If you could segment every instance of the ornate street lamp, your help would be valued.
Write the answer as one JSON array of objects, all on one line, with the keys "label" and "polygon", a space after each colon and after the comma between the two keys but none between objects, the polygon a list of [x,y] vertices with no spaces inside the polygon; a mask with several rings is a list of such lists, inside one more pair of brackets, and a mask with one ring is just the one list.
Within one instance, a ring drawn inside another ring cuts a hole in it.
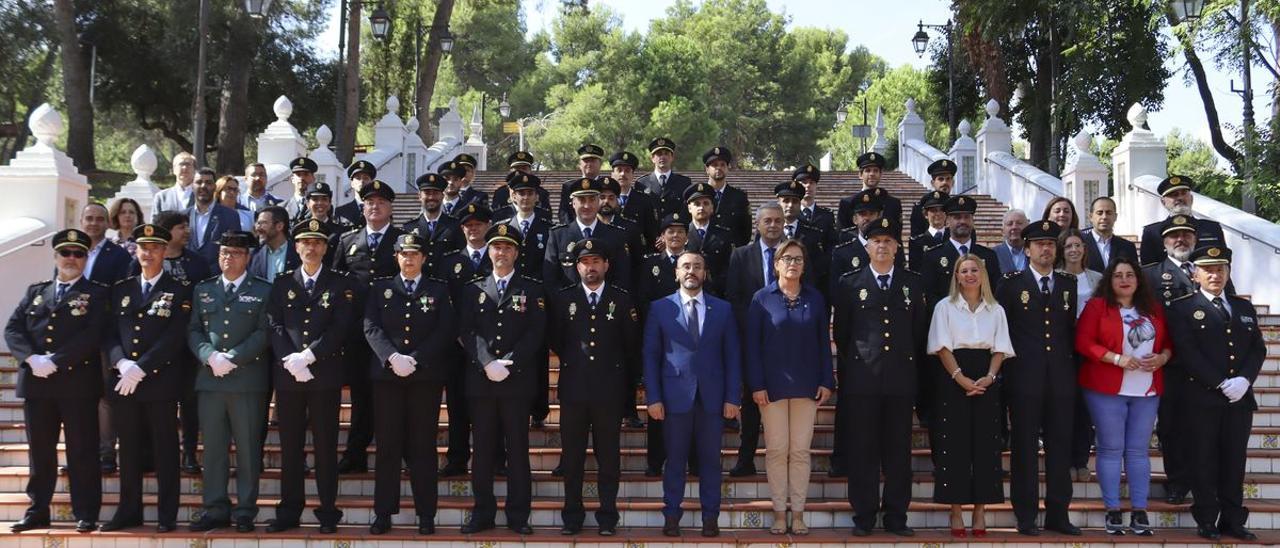
[{"label": "ornate street lamp", "polygon": [[265,17],[267,13],[272,0],[245,0],[244,4],[246,13],[251,17],[257,19]]},{"label": "ornate street lamp", "polygon": [[369,18],[372,33],[375,38],[381,41],[387,38],[389,30],[390,18],[388,14],[381,5],[379,5],[371,14]]},{"label": "ornate street lamp", "polygon": [[1204,6],[1204,0],[1170,0],[1170,6],[1174,12],[1176,20],[1180,22],[1193,22],[1200,19]]}]

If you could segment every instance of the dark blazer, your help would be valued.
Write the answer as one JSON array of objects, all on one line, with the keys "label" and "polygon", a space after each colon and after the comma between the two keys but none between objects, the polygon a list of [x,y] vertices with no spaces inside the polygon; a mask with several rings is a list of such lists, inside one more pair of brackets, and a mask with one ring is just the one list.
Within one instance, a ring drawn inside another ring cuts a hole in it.
[{"label": "dark blazer", "polygon": [[93,269],[89,276],[89,280],[108,286],[112,285],[127,276],[129,265],[133,259],[129,252],[119,245],[105,239],[95,261]]},{"label": "dark blazer", "polygon": [[356,200],[352,200],[335,208],[334,212],[334,216],[344,219],[348,223],[353,227],[359,227],[364,225],[366,221],[363,216],[361,203]]},{"label": "dark blazer", "polygon": [[813,398],[817,393],[818,386],[835,389],[830,340],[829,309],[819,290],[807,284],[802,285],[797,304],[793,306],[788,303],[777,282],[772,281],[754,295],[748,309],[743,334],[746,384],[749,391],[766,390],[771,401],[787,398]]},{"label": "dark blazer", "polygon": [[[854,197],[857,193],[853,195],[842,198],[839,203],[839,207],[837,215],[837,228],[842,229],[848,228],[855,225],[853,218]],[[883,205],[882,217],[896,221],[901,225],[903,213],[902,207],[900,199],[889,194],[886,189]]]},{"label": "dark blazer", "polygon": [[560,359],[560,370],[558,394],[560,402],[577,403],[623,403],[617,396],[636,384],[641,374],[641,326],[638,310],[627,292],[606,282],[598,298],[596,308],[592,309],[581,284],[564,288],[555,293],[548,312],[549,327],[547,333],[548,344]]},{"label": "dark blazer", "polygon": [[[103,340],[104,351],[107,357],[103,372],[105,393],[108,400],[132,399],[136,401],[175,401],[183,397],[184,387],[182,381],[188,374],[182,369],[192,367],[186,345],[186,329],[192,309],[192,284],[175,278],[167,273],[162,273],[145,300],[142,296],[141,282],[137,276],[126,277],[111,288],[111,318]],[[121,377],[114,364],[123,359],[134,360],[146,375],[130,396],[122,396],[113,389]]]},{"label": "dark blazer", "polygon": [[917,370],[925,354],[930,312],[925,301],[924,286],[918,274],[895,267],[888,290],[881,290],[873,270],[869,266],[844,274],[833,297],[836,301],[834,337],[839,351],[840,395],[884,395],[913,398],[917,389]]},{"label": "dark blazer", "polygon": [[[913,271],[920,272],[924,262],[924,257],[925,251],[929,248],[945,242],[949,239],[949,229],[944,228],[937,236],[931,236],[928,232],[928,228],[923,232],[911,236],[908,245],[908,254],[907,263],[909,268]],[[999,253],[997,249],[997,255],[999,258]]]},{"label": "dark blazer", "polygon": [[522,238],[519,257],[517,259],[517,274],[539,280],[543,279],[543,264],[551,230],[554,229],[549,212],[542,210],[535,210],[533,218],[526,231],[514,213],[510,216],[496,222],[507,224],[521,230]]},{"label": "dark blazer", "polygon": [[[399,275],[374,280],[365,308],[363,330],[373,352],[370,363],[370,375],[373,380],[402,383],[423,382],[445,383],[455,374],[457,345],[456,314],[446,283],[422,275],[412,294],[408,293]],[[394,352],[413,357],[417,362],[415,371],[407,377],[398,377],[391,369],[389,359]]]},{"label": "dark blazer", "polygon": [[655,241],[659,231],[660,221],[660,205],[657,198],[634,186],[627,197],[627,203],[621,206],[621,215],[636,222],[638,225],[646,243]]},{"label": "dark blazer", "polygon": [[[829,298],[833,301],[841,277],[851,271],[866,267],[870,261],[869,254],[860,240],[855,237],[850,240],[836,246],[832,252],[829,265],[828,278],[828,286],[822,286],[828,289]],[[895,269],[906,269],[906,262],[900,249],[894,260]],[[852,232],[856,233],[856,229]]]},{"label": "dark blazer", "polygon": [[[535,279],[513,276],[500,300],[494,276],[488,275],[474,280],[464,287],[459,303],[461,342],[467,358],[465,366],[465,383],[467,396],[533,398],[538,388],[538,366],[545,363],[545,358],[538,358],[539,351],[545,354],[545,334],[547,321],[546,296],[541,283]],[[506,359],[515,362],[508,368],[510,375],[501,382],[493,382],[485,375],[484,366],[497,359]]]},{"label": "dark blazer", "polygon": [[[1163,238],[1160,232],[1160,227],[1163,221],[1159,221],[1145,226],[1143,230],[1140,242],[1140,263],[1146,265],[1164,260],[1166,256],[1163,245]],[[1212,244],[1225,245],[1225,237],[1221,225],[1216,221],[1200,218],[1196,218],[1197,247]]]},{"label": "dark blazer", "polygon": [[457,218],[441,213],[437,219],[434,231],[430,230],[429,223],[422,214],[403,224],[401,228],[405,233],[412,233],[422,237],[428,241],[422,250],[427,259],[423,271],[432,272],[435,262],[440,260],[445,253],[462,248],[465,244],[465,239],[463,235]]},{"label": "dark blazer", "polygon": [[1059,397],[1071,397],[1076,393],[1077,379],[1077,366],[1074,352],[1077,299],[1076,294],[1077,282],[1074,276],[1060,272],[1053,272],[1053,289],[1047,297],[1043,296],[1034,270],[1030,268],[1006,276],[996,291],[997,300],[1005,310],[1010,336],[1016,355],[1007,359],[1004,371],[1006,390],[1018,395],[1042,397],[1047,394]]},{"label": "dark blazer", "polygon": [[[269,277],[267,271],[268,249],[265,244],[260,246],[253,251],[248,269],[249,275],[270,280],[274,277]],[[289,271],[298,268],[301,264],[301,260],[297,253],[293,240],[288,239],[284,242],[285,252],[285,260],[283,268],[281,272]],[[330,247],[332,247],[332,241]]]},{"label": "dark blazer", "polygon": [[684,312],[680,294],[676,293],[652,303],[645,325],[643,348],[645,404],[663,403],[666,413],[690,413],[696,401],[701,401],[704,412],[720,415],[724,403],[740,405],[742,392],[741,346],[730,304],[703,291],[701,298],[705,300],[705,313],[698,339],[694,340],[688,330],[688,319]]},{"label": "dark blazer", "polygon": [[459,212],[468,205],[473,203],[489,208],[489,198],[485,193],[479,190],[473,185],[460,190],[458,203],[455,207],[454,211]]},{"label": "dark blazer", "polygon": [[[1087,261],[1086,268],[1098,272],[1105,272],[1107,265],[1103,263],[1102,258],[1098,251],[1097,238],[1092,230],[1085,230],[1080,233],[1087,250]],[[1139,258],[1137,247],[1133,242],[1127,239],[1113,234],[1110,244],[1110,257],[1129,256],[1135,259]]]},{"label": "dark blazer", "polygon": [[838,229],[836,225],[836,217],[835,212],[827,208],[815,204],[811,212],[802,208],[801,215],[801,220],[820,230],[823,236],[824,249],[830,250],[838,243],[837,238]]},{"label": "dark blazer", "polygon": [[[491,203],[496,216],[499,211],[505,211],[505,215],[510,215],[514,214],[514,209],[510,202],[510,198],[511,192],[507,184],[502,184],[494,190]],[[547,211],[551,211],[551,205],[549,192],[544,188],[540,186],[534,188],[538,198],[537,207]]]},{"label": "dark blazer", "polygon": [[693,226],[688,227],[688,241],[685,249],[701,252],[705,257],[706,265],[710,272],[704,289],[715,295],[723,297],[726,287],[732,252],[735,247],[732,241],[732,236],[727,228],[718,225],[713,222],[708,225],[705,237],[699,235]]},{"label": "dark blazer", "polygon": [[[543,258],[542,279],[553,289],[580,282],[574,261],[568,258],[569,245],[584,239],[575,219],[568,223],[559,225],[551,229]],[[605,241],[609,246],[609,270],[607,274],[607,281],[628,290],[631,288],[631,270],[630,251],[627,240],[628,236],[624,229],[598,221],[592,233],[593,238]]]},{"label": "dark blazer", "polygon": [[362,289],[367,287],[372,278],[395,275],[399,270],[394,255],[394,241],[404,232],[392,224],[388,226],[375,249],[369,249],[366,227],[354,229],[343,234],[338,241],[338,248],[334,255],[332,267],[336,270],[349,272],[356,277],[358,286]]},{"label": "dark blazer", "polygon": [[711,223],[728,228],[734,247],[746,244],[751,240],[754,227],[753,222],[753,214],[747,194],[739,188],[726,184],[722,190],[720,198],[716,204]]},{"label": "dark blazer", "polygon": [[[777,278],[765,280],[763,258],[758,237],[752,242],[734,249],[731,255],[725,289],[725,297],[733,308],[735,317],[738,321],[739,333],[745,333],[747,311],[754,297],[759,290],[776,281]],[[806,255],[805,276],[811,272],[812,255]]]},{"label": "dark blazer", "polygon": [[[82,277],[68,289],[61,302],[55,302],[57,283],[51,280],[30,285],[6,325],[5,340],[19,369],[16,391],[17,397],[27,399],[98,398],[102,392],[103,377],[100,363],[99,346],[108,313],[110,292],[108,288]],[[58,370],[46,378],[36,377],[25,361],[30,355],[51,353]]]},{"label": "dark blazer", "polygon": [[[355,304],[357,290],[354,279],[349,274],[322,267],[317,277],[313,291],[308,293],[305,288],[305,279],[301,268],[281,272],[273,282],[267,308],[268,321],[274,358],[270,361],[275,390],[292,391],[312,391],[341,389],[345,368],[343,347],[353,323],[357,320]],[[305,383],[299,383],[283,366],[283,357],[310,348],[316,359],[308,368],[315,378]]]},{"label": "dark blazer", "polygon": [[[1189,296],[1176,300],[1170,307],[1166,317],[1178,362],[1191,381],[1182,395],[1190,405],[1210,407],[1238,406],[1255,411],[1257,406],[1252,385],[1261,371],[1267,352],[1256,310],[1250,301],[1224,292],[1223,296],[1230,308],[1230,320],[1225,320],[1214,305],[1198,290]],[[1245,377],[1252,384],[1245,396],[1234,404],[1230,403],[1217,387],[1225,380],[1237,376]]]},{"label": "dark blazer", "polygon": [[1191,294],[1196,291],[1196,285],[1180,267],[1176,266],[1166,257],[1157,263],[1144,266],[1142,272],[1153,295],[1167,307],[1175,300]]},{"label": "dark blazer", "polygon": [[675,275],[675,265],[665,250],[663,251],[646,255],[637,271],[636,285],[638,302],[643,319],[647,318],[649,306],[652,302],[670,295],[679,289],[679,285]]},{"label": "dark blazer", "polygon": [[679,173],[671,172],[665,185],[661,185],[652,171],[637,179],[634,186],[645,191],[656,199],[657,213],[661,218],[671,213],[688,211],[683,198],[683,193],[692,183],[690,178]]},{"label": "dark blazer", "polygon": [[[187,247],[204,260],[214,274],[221,273],[217,258],[219,250],[218,242],[223,232],[240,230],[240,219],[236,211],[214,202],[211,206],[210,217],[205,228],[202,245],[196,246],[197,239],[193,234],[189,239]],[[195,206],[186,210],[191,229],[194,230],[196,225],[194,221]]]},{"label": "dark blazer", "polygon": [[[446,253],[440,260],[436,261],[435,269],[430,275],[435,278],[446,282],[455,303],[459,303],[463,293],[464,288],[478,277],[490,274],[493,268],[491,260],[487,253],[483,253],[478,266],[474,263],[465,248]],[[455,304],[455,311],[460,311],[460,307]]]},{"label": "dark blazer", "polygon": [[[959,255],[958,249],[947,239],[932,248],[926,249],[921,272],[929,296],[930,312],[936,303],[949,295],[952,274]],[[969,253],[983,259],[988,277],[994,292],[1004,276],[1000,272],[998,259],[994,251],[971,239]],[[1072,288],[1075,283],[1072,279]]]}]

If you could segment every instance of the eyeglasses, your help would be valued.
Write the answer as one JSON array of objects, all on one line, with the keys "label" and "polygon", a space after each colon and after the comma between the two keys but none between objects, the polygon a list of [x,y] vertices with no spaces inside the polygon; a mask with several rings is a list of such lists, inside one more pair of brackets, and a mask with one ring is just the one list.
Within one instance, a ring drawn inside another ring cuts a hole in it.
[{"label": "eyeglasses", "polygon": [[83,250],[75,249],[59,249],[58,254],[62,257],[68,257],[83,258],[87,257],[87,252]]},{"label": "eyeglasses", "polygon": [[780,256],[778,260],[786,264],[799,264],[804,262],[804,256],[788,256],[784,255]]},{"label": "eyeglasses", "polygon": [[223,248],[219,250],[219,256],[236,257],[249,255],[245,250]]}]

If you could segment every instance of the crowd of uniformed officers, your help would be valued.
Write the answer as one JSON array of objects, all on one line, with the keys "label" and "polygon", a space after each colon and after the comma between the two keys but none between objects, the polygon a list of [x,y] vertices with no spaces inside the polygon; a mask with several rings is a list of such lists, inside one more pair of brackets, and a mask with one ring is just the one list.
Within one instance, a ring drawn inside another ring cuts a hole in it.
[{"label": "crowd of uniformed officers", "polygon": [[[638,176],[640,159],[625,150],[609,157],[595,144],[579,149],[580,176],[562,183],[557,213],[527,151],[511,155],[506,183],[489,196],[472,186],[477,161],[466,153],[415,180],[422,212],[404,224],[392,224],[394,193],[369,162],[357,161],[347,171],[357,199],[334,210],[330,185],[315,182],[316,163],[301,157],[291,164],[296,195],[279,200],[254,183],[240,199],[214,199],[212,177],[179,177],[150,223],[110,222],[133,257],[115,280],[103,274],[112,251],[99,226],[62,230],[52,238],[56,279],[29,286],[4,331],[16,361],[29,445],[31,505],[13,532],[48,527],[60,431],[64,432],[72,511],[81,532],[96,530],[102,496],[99,445],[118,435],[121,495],[105,532],[141,526],[143,473],[157,476],[158,532],[176,527],[180,471],[203,473],[203,508],[189,528],[254,530],[268,421],[278,424],[280,500],[268,533],[300,527],[307,475],[314,478],[320,533],[334,533],[344,513],[336,504],[339,474],[368,471],[368,446],[376,439],[373,534],[386,533],[400,508],[402,471],[407,470],[419,534],[434,533],[438,479],[471,473],[474,507],[462,533],[485,531],[497,523],[496,476],[506,476],[505,526],[529,535],[532,487],[528,432],[545,426],[549,411],[549,353],[557,356],[561,458],[553,474],[564,478],[563,534],[577,534],[587,520],[582,496],[589,440],[598,466],[598,534],[616,534],[623,427],[648,430],[646,476],[663,476],[665,534],[678,535],[686,473],[701,479],[702,535],[718,535],[721,434],[726,423],[741,439],[729,476],[753,476],[763,421],[775,533],[808,533],[803,512],[818,406],[835,395],[835,443],[829,474],[847,477],[855,536],[866,536],[879,521],[887,531],[906,536],[912,479],[913,414],[930,433],[936,501],[954,504],[952,533],[963,537],[958,505],[975,504],[973,535],[986,535],[980,506],[1003,501],[1001,450],[1010,449],[1011,498],[1020,534],[1039,535],[1041,462],[1046,478],[1043,527],[1079,535],[1068,516],[1078,371],[1075,328],[1085,279],[1063,270],[1063,243],[1087,235],[1104,267],[1137,250],[1111,238],[1115,202],[1088,231],[1046,209],[1044,220],[1020,225],[994,250],[978,243],[972,222],[978,201],[950,191],[957,166],[947,159],[929,166],[934,188],[905,207],[879,184],[886,159],[873,151],[857,158],[862,189],[843,197],[836,212],[817,204],[820,170],[805,164],[773,189],[777,199],[752,210],[745,191],[730,184],[732,152],[720,146],[704,153],[705,181],[673,172],[676,145],[662,137],[648,145],[654,171]],[[1176,349],[1142,362],[1147,373],[1163,368],[1160,423],[1172,499],[1192,493],[1201,536],[1249,538],[1240,490],[1254,402],[1250,387],[1265,359],[1257,313],[1229,286],[1230,255],[1217,224],[1189,217],[1191,180],[1174,176],[1159,186],[1172,215],[1143,234],[1145,290],[1168,309]],[[198,416],[204,459],[196,464],[191,433],[178,438],[180,401],[184,427]],[[338,455],[342,388],[351,390],[350,422],[345,449]],[[242,230],[219,208],[248,210],[254,232]],[[436,433],[446,408],[449,433],[441,468]],[[1097,359],[1130,369],[1121,346]],[[1134,533],[1149,533],[1144,508],[1134,508]],[[1149,395],[1162,384],[1135,374]],[[226,489],[234,455],[235,504]],[[902,244],[904,216],[909,216],[910,241]]]}]

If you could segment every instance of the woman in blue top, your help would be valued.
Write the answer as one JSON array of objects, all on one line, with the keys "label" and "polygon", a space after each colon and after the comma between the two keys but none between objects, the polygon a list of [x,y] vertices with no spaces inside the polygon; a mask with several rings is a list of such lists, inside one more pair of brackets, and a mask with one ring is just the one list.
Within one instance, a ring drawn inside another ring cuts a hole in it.
[{"label": "woman in blue top", "polygon": [[809,533],[803,515],[811,469],[810,448],[818,406],[830,397],[834,388],[833,364],[830,348],[828,308],[820,292],[811,286],[800,283],[806,256],[806,248],[799,240],[785,240],[776,247],[773,269],[778,277],[756,293],[748,309],[745,336],[746,381],[754,400],[761,409],[766,446],[766,469],[774,515],[770,532],[783,535],[788,529],[786,515],[789,498],[792,512],[790,527],[792,534],[803,535]]}]

